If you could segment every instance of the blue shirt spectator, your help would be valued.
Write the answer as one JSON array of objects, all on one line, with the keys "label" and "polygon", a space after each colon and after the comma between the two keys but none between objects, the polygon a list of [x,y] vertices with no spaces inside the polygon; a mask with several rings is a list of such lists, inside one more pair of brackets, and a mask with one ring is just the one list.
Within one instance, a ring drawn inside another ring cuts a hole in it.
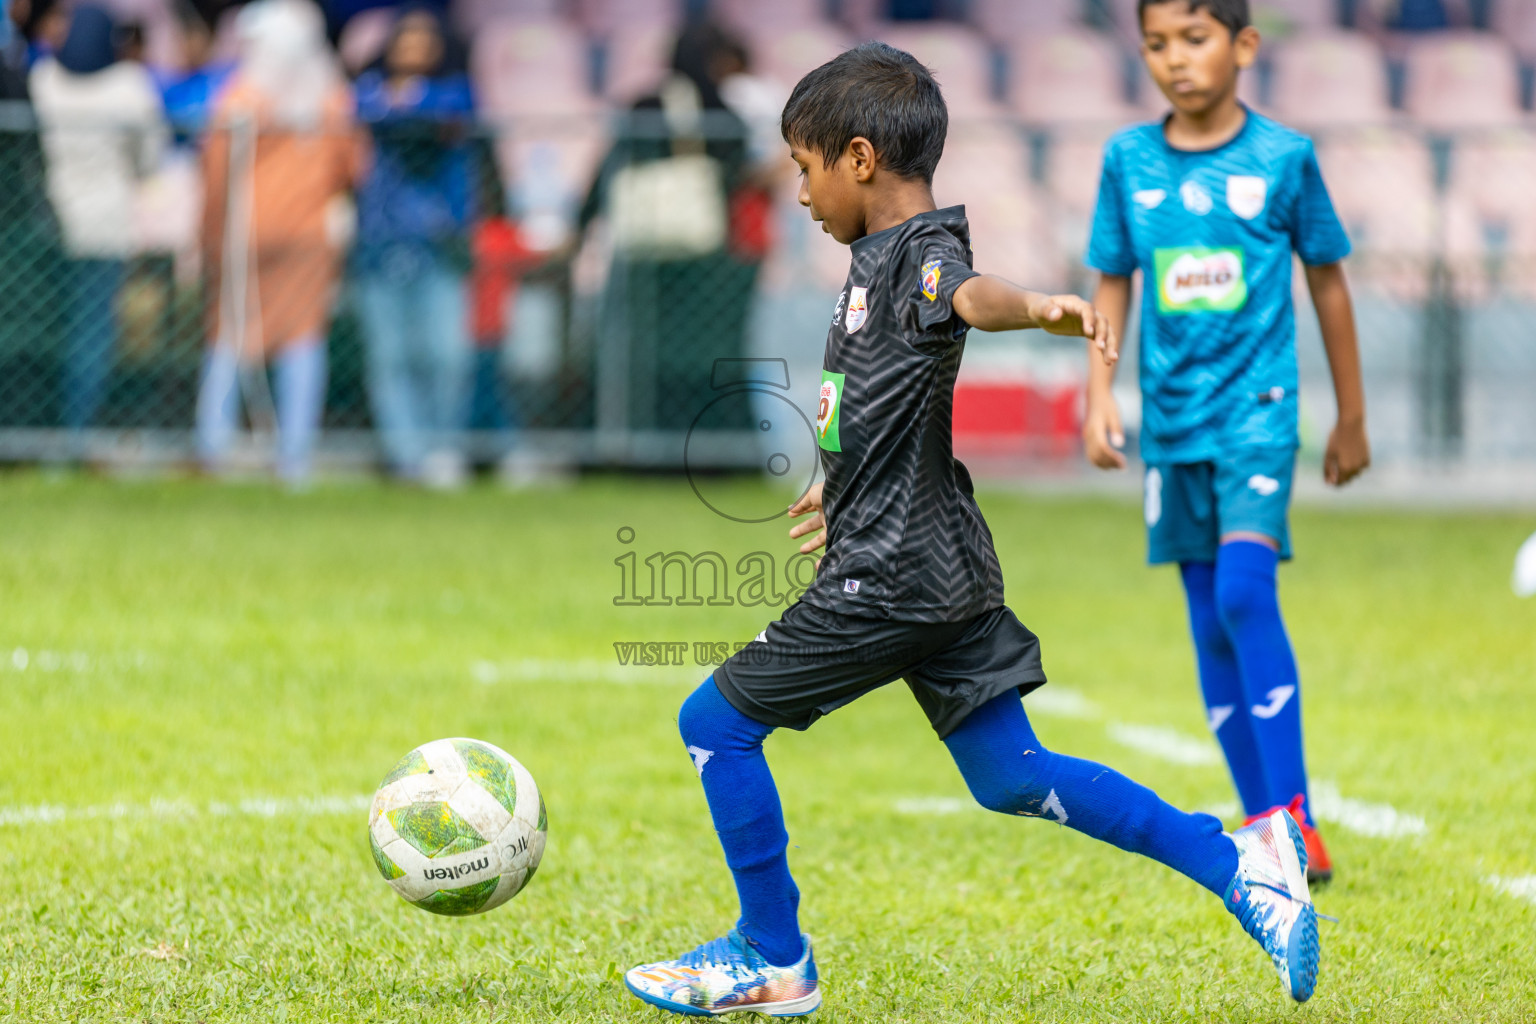
[{"label": "blue shirt spectator", "polygon": [[[448,36],[438,13],[429,7],[404,8],[382,62],[361,75],[355,85],[358,120],[369,126],[374,144],[373,167],[358,193],[358,235],[354,258],[361,269],[411,272],[416,264],[435,257],[467,270],[467,235],[474,213],[474,152],[470,139],[475,102],[467,76],[449,67]],[[438,37],[434,53],[414,55],[415,37],[430,33]]]}]

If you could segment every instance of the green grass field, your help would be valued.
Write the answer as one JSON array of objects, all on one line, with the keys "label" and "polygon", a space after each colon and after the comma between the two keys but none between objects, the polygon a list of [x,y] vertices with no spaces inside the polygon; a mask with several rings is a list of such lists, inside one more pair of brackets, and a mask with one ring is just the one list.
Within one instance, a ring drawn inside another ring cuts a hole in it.
[{"label": "green grass field", "polygon": [[[618,607],[621,555],[669,550],[790,553],[783,522],[749,527],[712,516],[681,481],[598,480],[563,489],[437,496],[355,484],[294,496],[258,486],[61,480],[27,474],[0,478],[0,1020],[26,1021],[660,1021],[621,988],[621,969],[710,939],[734,921],[734,896],[692,767],[675,735],[675,710],[704,667],[619,668],[614,642],[750,640],[770,613],[761,607]],[[791,855],[826,986],[821,1021],[1527,1021],[1536,1016],[1535,897],[1536,803],[1536,605],[1509,596],[1508,568],[1530,517],[1301,511],[1294,526],[1301,559],[1283,574],[1283,595],[1302,664],[1313,776],[1335,789],[1329,835],[1340,878],[1322,893],[1324,960],[1317,998],[1299,1011],[1285,1002],[1265,958],[1212,897],[1164,869],[1055,826],[968,810],[963,783],[903,686],[888,687],[800,734],[776,734],[767,751],[788,801]],[[1176,574],[1142,568],[1139,508],[1126,504],[983,493],[1015,610],[1041,636],[1052,684],[1028,705],[1052,747],[1109,762],[1182,804],[1214,808],[1232,797],[1203,725]],[[366,800],[395,759],[420,742],[450,734],[482,737],[510,749],[535,773],[548,802],[551,840],[539,876],[517,900],[479,919],[439,919],[399,901],[377,876],[366,845]]]}]

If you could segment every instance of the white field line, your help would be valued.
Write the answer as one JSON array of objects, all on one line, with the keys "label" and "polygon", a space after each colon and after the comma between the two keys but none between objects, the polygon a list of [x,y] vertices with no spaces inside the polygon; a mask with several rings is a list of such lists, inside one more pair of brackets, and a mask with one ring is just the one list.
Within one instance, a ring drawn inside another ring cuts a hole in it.
[{"label": "white field line", "polygon": [[46,805],[0,807],[0,827],[55,824],[78,821],[103,820],[187,818],[203,816],[222,817],[312,817],[324,815],[352,813],[368,809],[373,798],[363,795],[297,798],[252,798],[236,802],[195,803],[183,800],[153,800],[147,803],[118,803],[81,807]]},{"label": "white field line", "polygon": [[1166,727],[1132,723],[1110,722],[1106,728],[1110,737],[1121,745],[1156,758],[1173,763],[1192,766],[1220,764],[1222,759],[1212,740],[1197,739]]},{"label": "white field line", "polygon": [[0,672],[24,673],[29,672],[53,673],[66,670],[78,673],[88,672],[95,668],[133,667],[144,668],[149,664],[149,657],[143,652],[136,652],[106,656],[94,656],[84,651],[58,651],[47,649],[30,650],[22,645],[7,650],[0,648]]},{"label": "white field line", "polygon": [[[1311,787],[1312,812],[1320,822],[1339,826],[1348,831],[1371,838],[1394,839],[1424,835],[1427,831],[1427,822],[1420,816],[1401,811],[1387,804],[1370,802],[1343,796],[1336,783],[1330,780],[1313,780]],[[1234,800],[1200,808],[1205,812],[1224,819],[1233,819],[1240,816],[1241,808]]]},{"label": "white field line", "polygon": [[1316,779],[1311,788],[1312,811],[1321,822],[1334,823],[1358,834],[1374,838],[1390,839],[1424,835],[1427,831],[1427,823],[1423,817],[1399,810],[1387,804],[1369,802],[1343,796],[1334,782]]},{"label": "white field line", "polygon": [[552,682],[580,684],[598,682],[628,685],[670,685],[689,680],[699,683],[712,669],[704,666],[623,666],[612,660],[594,659],[552,659],[527,658],[510,661],[477,660],[470,664],[472,679],[484,685],[493,685],[504,682]]},{"label": "white field line", "polygon": [[[1369,802],[1343,796],[1335,783],[1329,780],[1314,780],[1312,787],[1313,811],[1321,822],[1338,825],[1350,832],[1376,839],[1394,839],[1424,835],[1428,825],[1422,817],[1397,810],[1389,805]],[[898,813],[918,816],[952,814],[981,809],[974,801],[950,797],[902,797],[894,802],[893,809]],[[1536,875],[1510,879],[1493,876],[1486,881],[1509,894],[1536,902]],[[1198,808],[1204,812],[1226,820],[1238,819],[1242,811],[1234,800]]]},{"label": "white field line", "polygon": [[1504,894],[1536,904],[1536,875],[1531,875],[1515,877],[1505,877],[1495,875],[1485,878],[1486,883]]},{"label": "white field line", "polygon": [[1025,699],[1026,711],[1042,713],[1051,716],[1084,720],[1097,719],[1100,715],[1098,707],[1080,692],[1067,687],[1048,685],[1031,692]]},{"label": "white field line", "polygon": [[949,815],[982,809],[974,800],[946,797],[912,797],[895,800],[894,810],[901,814],[922,816],[935,815]]}]

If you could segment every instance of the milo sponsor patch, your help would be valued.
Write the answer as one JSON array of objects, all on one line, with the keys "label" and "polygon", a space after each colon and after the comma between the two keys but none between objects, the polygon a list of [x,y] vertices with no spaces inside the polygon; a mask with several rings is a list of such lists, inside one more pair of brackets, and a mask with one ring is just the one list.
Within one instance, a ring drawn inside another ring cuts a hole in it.
[{"label": "milo sponsor patch", "polygon": [[1159,313],[1167,314],[1237,311],[1244,306],[1248,293],[1244,270],[1244,254],[1240,248],[1181,247],[1155,250],[1154,255]]},{"label": "milo sponsor patch", "polygon": [[824,370],[822,384],[820,389],[816,425],[818,443],[821,448],[829,451],[840,452],[840,415],[845,379],[846,375]]}]

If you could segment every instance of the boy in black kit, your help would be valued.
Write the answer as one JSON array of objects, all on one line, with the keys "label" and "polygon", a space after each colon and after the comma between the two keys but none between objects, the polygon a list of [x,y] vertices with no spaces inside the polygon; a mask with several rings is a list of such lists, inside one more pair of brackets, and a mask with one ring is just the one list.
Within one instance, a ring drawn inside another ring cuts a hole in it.
[{"label": "boy in black kit", "polygon": [[1049,752],[1035,737],[1019,697],[1045,683],[1037,639],[1004,604],[1000,566],[968,476],[951,451],[951,397],[967,331],[1031,328],[1088,338],[1107,362],[1119,356],[1106,319],[1081,297],[1040,295],[973,270],[964,208],[935,209],[930,183],[947,133],[947,110],[933,76],[910,55],[876,42],[846,52],[800,81],[783,113],[782,132],[802,173],[800,201],[835,239],[852,247],[852,266],[828,339],[816,424],[826,479],[791,508],[792,516],[816,514],[790,531],[808,552],[827,546],[816,579],[800,600],[699,687],[680,709],[679,728],[702,782],[743,910],[734,930],[672,960],[635,967],[624,981],[644,1001],[682,1014],[711,1015],[748,1011],[790,1016],[811,1013],[822,1001],[810,941],[798,931],[798,892],[788,870],[783,812],[761,745],[775,727],[808,728],[816,719],[897,678],[905,680],[981,805],[1000,812],[1051,820],[1173,867],[1217,894],[1270,955],[1286,992],[1299,1002],[1311,996],[1318,964],[1317,923],[1305,881],[1305,848],[1298,827],[1283,809],[1229,836],[1213,816],[1183,813],[1107,767]]}]

